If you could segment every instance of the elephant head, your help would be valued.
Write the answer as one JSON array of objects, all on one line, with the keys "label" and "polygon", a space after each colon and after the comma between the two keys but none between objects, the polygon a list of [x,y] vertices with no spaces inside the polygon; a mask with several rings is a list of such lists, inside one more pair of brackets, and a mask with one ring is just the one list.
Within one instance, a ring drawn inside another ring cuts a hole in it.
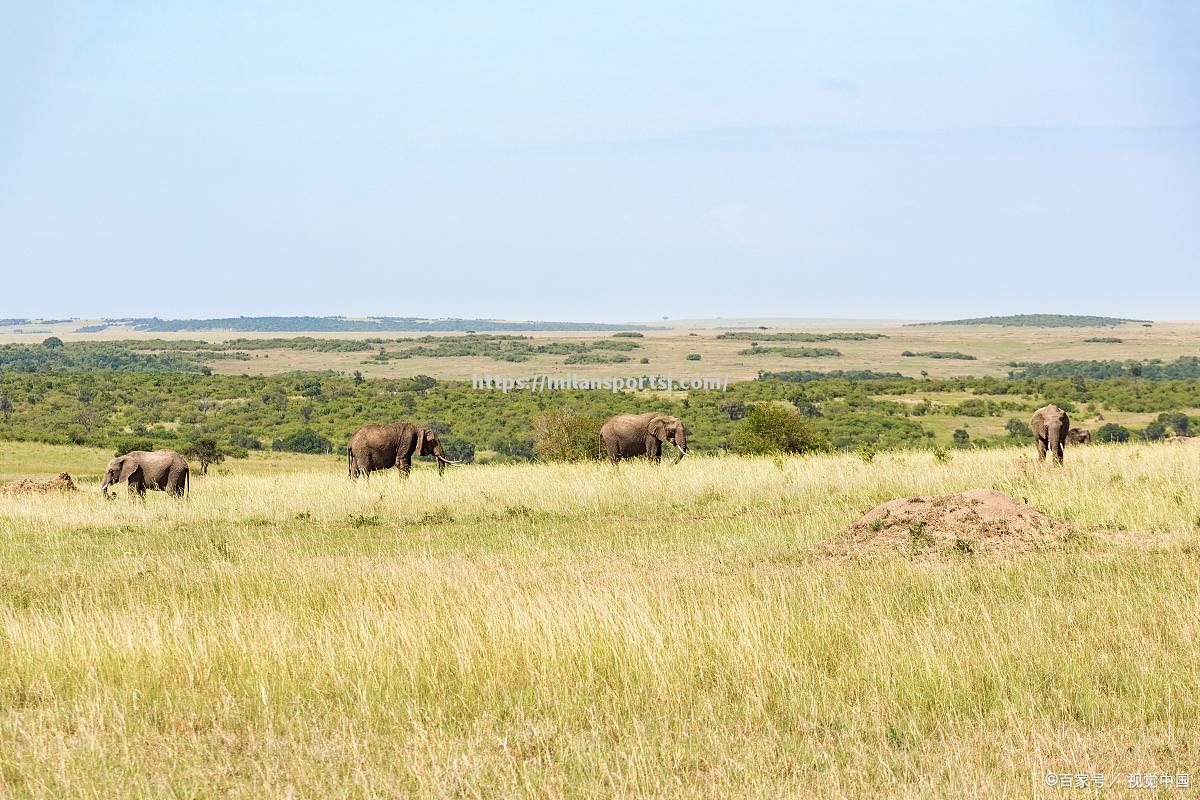
[{"label": "elephant head", "polygon": [[460,461],[449,460],[436,432],[430,428],[418,428],[416,444],[414,452],[414,456],[425,456],[432,455],[436,457],[439,477],[444,473],[446,465],[460,465]]},{"label": "elephant head", "polygon": [[674,416],[660,415],[652,420],[648,427],[648,432],[660,442],[673,441],[679,452],[674,463],[678,463],[686,454],[687,445],[685,427],[681,420]]},{"label": "elephant head", "polygon": [[126,455],[114,458],[107,465],[101,484],[101,490],[105,497],[109,497],[108,487],[121,482],[136,482],[141,479],[142,471],[142,464],[136,459]]}]

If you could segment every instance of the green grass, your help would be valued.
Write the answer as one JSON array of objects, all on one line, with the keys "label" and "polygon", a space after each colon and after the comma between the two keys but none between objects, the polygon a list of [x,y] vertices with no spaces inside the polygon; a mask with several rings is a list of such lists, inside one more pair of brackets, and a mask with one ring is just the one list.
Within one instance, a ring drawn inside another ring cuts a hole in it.
[{"label": "green grass", "polygon": [[[1164,446],[1070,448],[1064,468],[1027,464],[1024,451],[957,452],[943,465],[927,453],[881,453],[869,464],[852,455],[785,459],[693,458],[676,466],[524,465],[456,469],[440,480],[422,465],[406,483],[389,473],[352,484],[334,459],[227,461],[227,473],[194,480],[189,500],[103,501],[95,487],[71,496],[0,498],[0,796],[83,797],[145,796],[1002,797],[1038,795],[1045,772],[1190,771],[1200,730],[1200,658],[1199,448]],[[1077,548],[1023,557],[849,561],[824,559],[811,548],[884,499],[996,486],[1092,533]],[[29,463],[86,465],[106,454],[21,446]]]}]

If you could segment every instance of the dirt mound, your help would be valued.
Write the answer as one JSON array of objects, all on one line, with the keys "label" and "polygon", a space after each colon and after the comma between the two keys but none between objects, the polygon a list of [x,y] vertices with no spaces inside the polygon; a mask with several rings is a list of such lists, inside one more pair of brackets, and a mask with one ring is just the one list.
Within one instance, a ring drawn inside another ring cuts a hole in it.
[{"label": "dirt mound", "polygon": [[38,482],[27,479],[22,479],[0,487],[0,494],[43,494],[60,491],[76,491],[77,489],[69,474],[65,473],[60,473],[54,478],[45,482]]},{"label": "dirt mound", "polygon": [[881,554],[917,555],[1019,553],[1058,547],[1076,534],[1071,526],[1048,516],[1002,492],[989,489],[975,489],[957,494],[896,499],[878,506],[824,544],[827,554],[838,556]]}]

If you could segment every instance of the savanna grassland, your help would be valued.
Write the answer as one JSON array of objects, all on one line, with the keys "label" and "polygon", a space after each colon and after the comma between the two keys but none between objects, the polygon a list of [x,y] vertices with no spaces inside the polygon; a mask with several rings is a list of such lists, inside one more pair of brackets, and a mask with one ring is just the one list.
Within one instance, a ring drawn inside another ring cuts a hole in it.
[{"label": "savanna grassland", "polygon": [[[240,332],[223,330],[148,332],[118,325],[83,334],[81,321],[0,326],[0,343],[38,343],[52,333],[64,340],[85,342],[159,340],[163,342],[200,340],[218,343],[241,339],[312,337],[346,342],[384,340],[363,352],[304,349],[279,349],[236,352],[204,362],[218,375],[271,375],[300,370],[360,371],[366,378],[396,378],[424,374],[446,380],[467,380],[478,374],[520,375],[562,371],[595,376],[631,373],[721,376],[733,381],[751,380],[761,371],[802,370],[871,370],[917,376],[923,371],[932,377],[973,376],[1005,376],[1012,368],[1008,362],[1049,362],[1069,359],[1082,360],[1171,359],[1197,355],[1200,322],[1128,323],[1112,327],[1029,327],[933,325],[910,326],[894,321],[770,320],[725,320],[657,321],[638,338],[623,340],[639,347],[625,353],[630,362],[565,363],[562,352],[535,353],[520,363],[500,361],[483,355],[428,355],[420,339],[467,339],[467,334],[296,332]],[[863,332],[880,335],[878,339],[836,340],[819,345],[840,355],[788,355],[780,345],[793,344],[754,338],[798,331],[828,334]],[[551,331],[501,332],[493,335],[523,337],[540,346],[549,343],[581,344],[612,338],[612,331]],[[975,357],[973,361],[901,355],[905,353],[957,352]],[[380,360],[372,357],[379,346],[392,353],[419,348],[411,357]],[[762,352],[745,354],[756,341]]]},{"label": "savanna grassland", "polygon": [[[939,458],[927,451],[764,458],[697,456],[676,465],[500,464],[452,469],[441,480],[424,465],[405,483],[389,472],[351,483],[342,458],[251,454],[194,479],[190,499],[103,500],[94,484],[108,451],[2,442],[0,474],[69,468],[83,478],[78,494],[0,497],[0,794],[13,797],[496,797],[1018,797],[1062,794],[1044,786],[1045,773],[1198,773],[1200,664],[1200,447],[1155,444],[1072,447],[1062,468],[1027,463],[1027,449],[961,450]],[[999,488],[1083,532],[1060,547],[1024,555],[927,557],[914,550],[869,560],[827,558],[816,547],[872,506],[892,497]]]}]

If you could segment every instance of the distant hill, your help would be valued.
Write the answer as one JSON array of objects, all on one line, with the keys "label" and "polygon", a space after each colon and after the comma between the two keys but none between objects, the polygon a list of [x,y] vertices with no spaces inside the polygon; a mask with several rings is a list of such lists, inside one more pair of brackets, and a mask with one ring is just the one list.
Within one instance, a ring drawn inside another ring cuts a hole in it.
[{"label": "distant hill", "polygon": [[657,330],[654,326],[575,322],[513,321],[474,319],[432,319],[393,317],[362,318],[296,316],[298,317],[240,317],[236,318],[164,320],[156,318],[105,320],[108,324],[127,324],[140,331],[153,332],[168,332],[226,330],[240,332],[402,332],[589,331],[630,330]]},{"label": "distant hill", "polygon": [[993,325],[1011,327],[1113,327],[1127,323],[1150,323],[1150,320],[1116,318],[1099,316],[1051,314],[1019,314],[1021,315],[996,316],[924,323],[910,323],[905,327],[913,327],[937,325]]}]

